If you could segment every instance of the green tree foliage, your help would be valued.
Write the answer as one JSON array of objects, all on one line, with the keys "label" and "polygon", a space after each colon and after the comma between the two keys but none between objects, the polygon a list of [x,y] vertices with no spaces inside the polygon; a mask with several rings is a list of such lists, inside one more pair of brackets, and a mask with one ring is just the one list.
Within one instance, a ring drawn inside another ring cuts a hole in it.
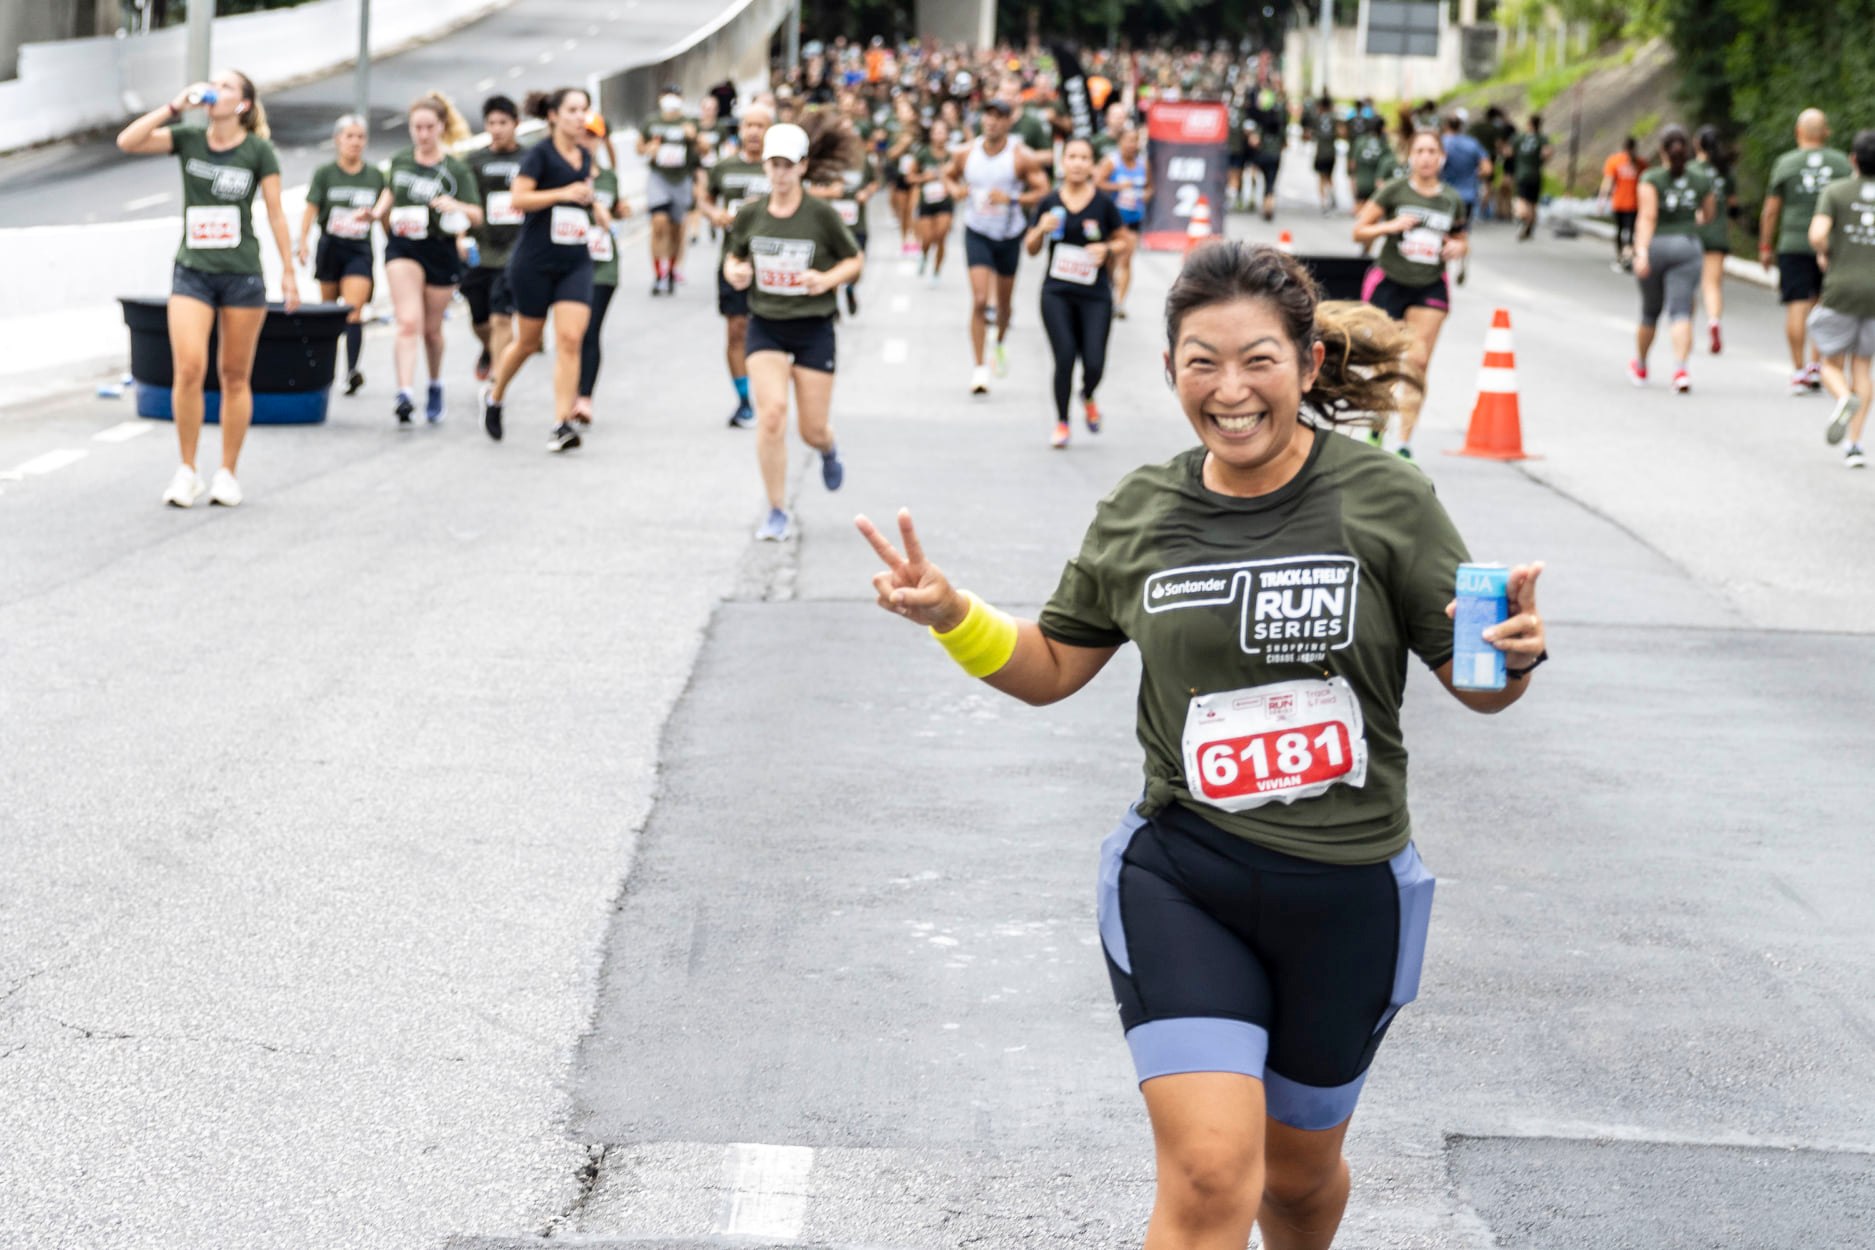
[{"label": "green tree foliage", "polygon": [[1792,126],[1800,110],[1819,106],[1829,115],[1835,145],[1846,149],[1855,130],[1875,125],[1875,58],[1868,55],[1868,34],[1875,29],[1875,0],[1662,0],[1663,12],[1683,79],[1682,95],[1693,123],[1713,122],[1738,139],[1741,182],[1748,192],[1761,184],[1777,154],[1792,146]]}]

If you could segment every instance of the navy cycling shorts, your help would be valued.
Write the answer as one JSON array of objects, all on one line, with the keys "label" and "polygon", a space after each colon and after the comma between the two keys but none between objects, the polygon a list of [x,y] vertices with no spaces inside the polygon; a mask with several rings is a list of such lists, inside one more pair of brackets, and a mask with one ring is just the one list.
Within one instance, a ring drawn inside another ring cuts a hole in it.
[{"label": "navy cycling shorts", "polygon": [[1357,866],[1325,864],[1265,849],[1211,825],[1196,813],[1176,804],[1148,819],[1131,809],[1103,846],[1098,895],[1099,932],[1138,1080],[1190,1072],[1237,1072],[1263,1081],[1268,1115],[1303,1131],[1330,1129],[1351,1117],[1374,1054],[1397,1011],[1417,995],[1435,882],[1410,844],[1389,861]]}]

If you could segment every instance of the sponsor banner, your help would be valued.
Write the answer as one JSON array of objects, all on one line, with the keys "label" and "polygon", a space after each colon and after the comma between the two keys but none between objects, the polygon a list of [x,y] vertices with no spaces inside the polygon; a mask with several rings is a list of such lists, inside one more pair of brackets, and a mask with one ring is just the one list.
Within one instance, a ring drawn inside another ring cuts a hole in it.
[{"label": "sponsor banner", "polygon": [[1223,103],[1164,101],[1153,104],[1148,115],[1147,137],[1153,190],[1142,235],[1143,244],[1151,250],[1182,251],[1187,245],[1189,228],[1200,199],[1205,199],[1211,215],[1210,235],[1223,236],[1228,162],[1229,115]]}]

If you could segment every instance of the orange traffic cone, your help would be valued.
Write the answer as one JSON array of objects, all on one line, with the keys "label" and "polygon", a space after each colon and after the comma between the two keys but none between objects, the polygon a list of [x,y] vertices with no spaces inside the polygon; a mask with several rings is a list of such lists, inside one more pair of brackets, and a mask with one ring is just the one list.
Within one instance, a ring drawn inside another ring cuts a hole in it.
[{"label": "orange traffic cone", "polygon": [[1279,251],[1292,254],[1294,250],[1292,233],[1286,229],[1280,232],[1275,246]]},{"label": "orange traffic cone", "polygon": [[1479,374],[1478,392],[1464,448],[1448,454],[1507,461],[1536,458],[1525,453],[1522,446],[1519,403],[1510,317],[1508,309],[1500,308],[1495,311],[1491,327],[1487,332],[1483,365]]},{"label": "orange traffic cone", "polygon": [[1186,253],[1212,237],[1212,219],[1207,197],[1200,195],[1188,223]]}]

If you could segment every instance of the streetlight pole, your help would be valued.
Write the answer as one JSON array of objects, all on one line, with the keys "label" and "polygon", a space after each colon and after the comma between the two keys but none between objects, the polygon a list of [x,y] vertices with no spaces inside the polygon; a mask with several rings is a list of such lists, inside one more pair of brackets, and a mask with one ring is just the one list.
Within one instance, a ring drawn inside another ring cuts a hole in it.
[{"label": "streetlight pole", "polygon": [[208,81],[211,71],[211,31],[215,10],[215,0],[191,0],[187,7],[187,78],[191,83]]},{"label": "streetlight pole", "polygon": [[1333,27],[1333,0],[1321,0],[1320,8],[1318,44],[1313,75],[1315,79],[1313,94],[1318,96],[1327,89],[1329,50]]},{"label": "streetlight pole", "polygon": [[789,11],[787,31],[787,61],[791,73],[798,73],[800,66],[800,52],[801,4],[804,0],[795,0]]},{"label": "streetlight pole", "polygon": [[354,112],[364,120],[368,132],[370,125],[369,100],[370,56],[369,46],[370,24],[370,0],[359,0],[359,20],[358,47],[354,78]]}]

